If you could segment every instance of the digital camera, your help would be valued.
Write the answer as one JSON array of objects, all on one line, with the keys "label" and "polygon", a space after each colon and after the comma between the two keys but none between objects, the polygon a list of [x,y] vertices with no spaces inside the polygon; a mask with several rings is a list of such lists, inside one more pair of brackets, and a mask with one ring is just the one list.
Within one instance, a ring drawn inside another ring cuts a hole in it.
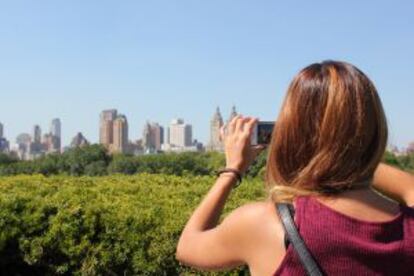
[{"label": "digital camera", "polygon": [[274,127],[275,126],[275,122],[267,121],[259,121],[256,125],[253,131],[251,139],[251,144],[254,145],[266,145],[270,144]]}]

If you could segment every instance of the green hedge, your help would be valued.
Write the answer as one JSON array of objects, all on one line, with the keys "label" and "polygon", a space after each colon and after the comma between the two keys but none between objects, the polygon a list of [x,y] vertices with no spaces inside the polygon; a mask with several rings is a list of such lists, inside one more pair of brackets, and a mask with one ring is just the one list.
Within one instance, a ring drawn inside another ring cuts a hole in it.
[{"label": "green hedge", "polygon": [[[181,232],[191,213],[214,182],[214,178],[191,176],[184,177],[142,174],[133,176],[75,177],[60,176],[46,177],[40,175],[7,177],[0,178],[0,265],[2,273],[6,275],[186,275],[243,275],[247,268],[221,273],[201,273],[179,265],[175,258],[175,248]],[[265,198],[263,184],[260,180],[248,180],[239,188],[233,192],[225,209],[225,213],[247,202],[259,200]]]}]

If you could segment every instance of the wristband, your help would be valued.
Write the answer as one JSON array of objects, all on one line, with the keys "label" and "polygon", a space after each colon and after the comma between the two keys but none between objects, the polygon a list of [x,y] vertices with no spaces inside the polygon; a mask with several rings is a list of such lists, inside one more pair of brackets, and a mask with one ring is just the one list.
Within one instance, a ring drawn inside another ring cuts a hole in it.
[{"label": "wristband", "polygon": [[242,182],[242,176],[241,172],[235,169],[229,168],[225,168],[223,169],[222,169],[217,172],[217,176],[219,176],[224,173],[232,173],[236,176],[237,180],[237,182],[235,186],[234,184],[234,188],[237,188]]}]

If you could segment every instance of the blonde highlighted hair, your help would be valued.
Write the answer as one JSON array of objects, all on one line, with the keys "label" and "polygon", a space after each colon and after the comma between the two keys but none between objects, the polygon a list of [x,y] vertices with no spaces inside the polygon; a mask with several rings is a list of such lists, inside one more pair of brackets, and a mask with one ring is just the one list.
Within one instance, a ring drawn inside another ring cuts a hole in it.
[{"label": "blonde highlighted hair", "polygon": [[374,85],[364,73],[354,66],[348,63],[335,61],[327,61],[313,64],[300,71],[290,84],[272,136],[266,168],[266,184],[270,197],[275,201],[281,201],[288,202],[301,195],[324,194],[336,194],[355,187],[361,183],[369,182],[384,153],[387,144],[388,130],[386,119],[382,104]]}]

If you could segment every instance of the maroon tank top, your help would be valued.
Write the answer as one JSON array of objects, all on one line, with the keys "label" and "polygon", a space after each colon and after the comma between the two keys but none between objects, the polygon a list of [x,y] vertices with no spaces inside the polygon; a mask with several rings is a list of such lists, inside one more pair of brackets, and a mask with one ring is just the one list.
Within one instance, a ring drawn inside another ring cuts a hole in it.
[{"label": "maroon tank top", "polygon": [[[321,203],[317,199],[310,197],[301,197],[296,200],[296,212],[295,219],[298,229],[309,249],[323,271],[325,275],[394,275],[414,275],[414,209],[406,207],[401,205],[399,214],[392,220],[385,222],[369,222],[356,219],[343,214]],[[284,258],[274,275],[306,275],[304,270],[293,247],[289,245]]]}]

